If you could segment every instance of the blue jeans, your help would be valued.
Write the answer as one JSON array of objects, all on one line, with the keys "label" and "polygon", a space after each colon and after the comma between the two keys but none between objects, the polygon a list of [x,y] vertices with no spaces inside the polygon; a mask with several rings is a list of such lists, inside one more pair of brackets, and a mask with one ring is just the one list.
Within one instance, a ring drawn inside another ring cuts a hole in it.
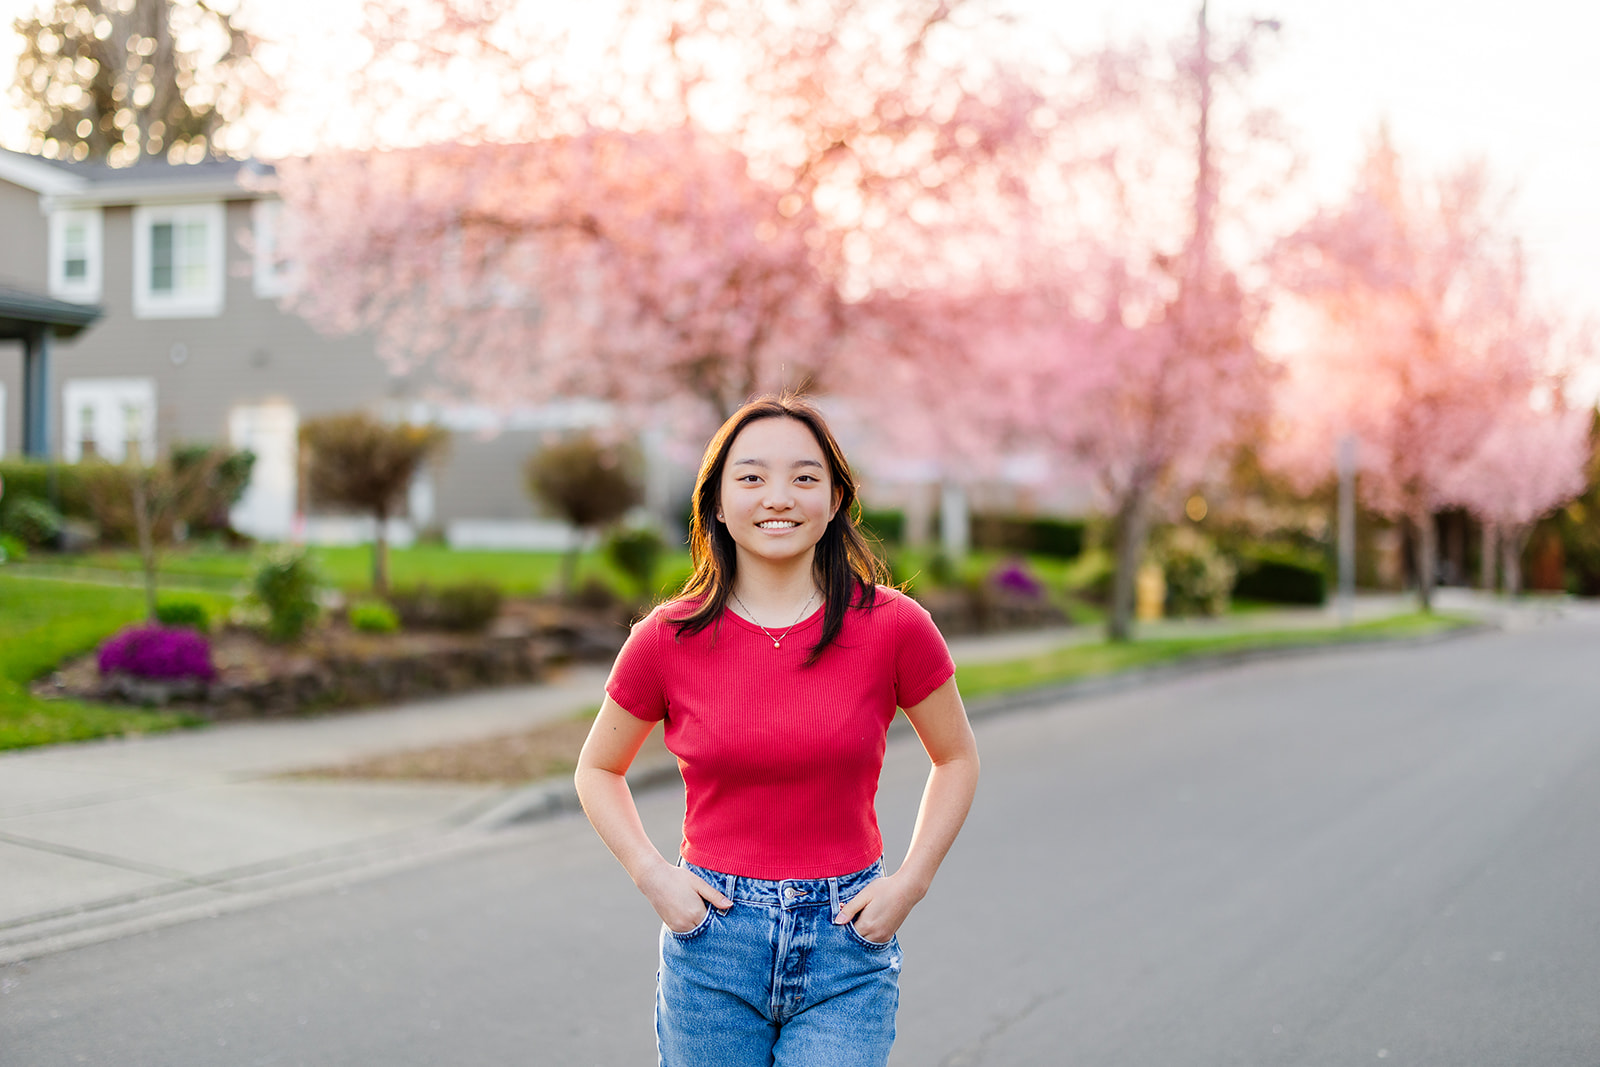
[{"label": "blue jeans", "polygon": [[886,1063],[894,1037],[902,954],[896,937],[883,944],[866,941],[851,924],[835,925],[832,920],[841,906],[882,873],[880,862],[840,878],[763,880],[735,876],[683,864],[735,902],[725,913],[710,907],[700,925],[682,935],[662,926],[656,1019],[661,1067],[880,1067]]}]

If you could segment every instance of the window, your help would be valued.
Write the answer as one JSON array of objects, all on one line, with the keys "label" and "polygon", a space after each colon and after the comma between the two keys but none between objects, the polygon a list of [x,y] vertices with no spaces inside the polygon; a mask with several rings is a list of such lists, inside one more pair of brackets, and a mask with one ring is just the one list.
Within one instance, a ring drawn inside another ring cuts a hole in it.
[{"label": "window", "polygon": [[155,456],[155,386],[152,379],[75,379],[64,382],[62,396],[65,423],[63,433],[65,457],[70,463],[97,456],[112,462],[135,461],[150,462]]},{"label": "window", "polygon": [[282,202],[278,200],[257,200],[252,207],[253,222],[252,237],[254,291],[256,296],[263,298],[274,298],[285,295],[293,290],[295,282],[293,264],[283,255],[284,239]]},{"label": "window", "polygon": [[101,294],[101,211],[95,210],[57,210],[50,215],[50,293],[58,298],[82,302],[99,301]]},{"label": "window", "polygon": [[136,207],[133,214],[134,234],[134,311],[140,318],[186,317],[214,317],[222,312],[225,279],[224,246],[225,213],[222,203]]}]

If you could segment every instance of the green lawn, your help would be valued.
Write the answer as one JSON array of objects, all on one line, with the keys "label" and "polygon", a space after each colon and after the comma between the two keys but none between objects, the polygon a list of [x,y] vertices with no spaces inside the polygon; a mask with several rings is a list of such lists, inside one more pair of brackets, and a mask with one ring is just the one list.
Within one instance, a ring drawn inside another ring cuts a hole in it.
[{"label": "green lawn", "polygon": [[1029,658],[959,668],[957,675],[963,697],[970,698],[1061,683],[1164,663],[1254,649],[1282,647],[1307,647],[1362,641],[1420,636],[1459,628],[1473,624],[1471,619],[1441,614],[1425,615],[1416,613],[1339,628],[1282,630],[1226,635],[1141,640],[1133,643],[1100,643],[1066,647]]},{"label": "green lawn", "polygon": [[[558,581],[563,559],[562,553],[506,550],[457,550],[441,545],[418,545],[390,550],[390,581],[396,587],[481,580],[495,583],[509,595],[535,595],[553,588]],[[197,549],[165,551],[160,562],[163,582],[167,586],[231,590],[246,582],[262,556],[260,552]],[[39,554],[17,568],[26,573],[118,579],[138,574],[141,562],[133,550],[96,552],[72,557],[54,557]],[[371,549],[364,546],[316,547],[309,549],[326,582],[349,593],[370,591]],[[599,552],[585,552],[579,561],[578,582],[597,576],[617,590],[629,590],[628,580]],[[689,554],[684,549],[667,553],[656,574],[661,589],[675,589],[689,573]]]},{"label": "green lawn", "polygon": [[[186,721],[174,714],[122,710],[65,700],[40,700],[28,693],[28,684],[64,659],[91,650],[114,631],[144,616],[137,557],[133,552],[106,552],[71,558],[36,556],[34,562],[0,567],[0,749],[170,728]],[[1467,620],[1445,616],[1410,615],[1340,629],[1298,630],[1076,646],[1025,659],[963,668],[959,673],[963,694],[973,697],[1117,672],[1154,664],[1253,648],[1312,645],[1430,633],[1467,624]],[[561,554],[505,551],[454,551],[441,546],[417,546],[393,551],[390,570],[397,586],[488,579],[512,594],[539,592],[553,585],[561,565]],[[165,554],[162,589],[205,600],[216,615],[223,612],[260,557],[255,553],[193,550]],[[353,594],[368,590],[369,553],[366,547],[313,549],[327,581]],[[677,550],[658,571],[660,593],[669,594],[688,573],[688,553]],[[601,576],[616,588],[626,588],[623,578],[597,553],[588,553],[581,564],[580,576]],[[1071,564],[1038,558],[1030,561],[1041,578],[1058,591]],[[962,577],[984,575],[1003,557],[983,552],[964,562]],[[1059,593],[1075,623],[1098,623],[1097,609]],[[897,555],[897,577],[905,581],[927,566],[927,559],[907,553]]]},{"label": "green lawn", "polygon": [[[39,700],[28,691],[28,684],[65,659],[92,650],[111,633],[144,617],[143,590],[29,577],[14,572],[19,569],[9,565],[0,572],[0,750],[65,741],[168,729],[188,721],[174,714],[124,710],[67,700]],[[226,597],[206,596],[207,606],[218,612],[227,610]]]}]

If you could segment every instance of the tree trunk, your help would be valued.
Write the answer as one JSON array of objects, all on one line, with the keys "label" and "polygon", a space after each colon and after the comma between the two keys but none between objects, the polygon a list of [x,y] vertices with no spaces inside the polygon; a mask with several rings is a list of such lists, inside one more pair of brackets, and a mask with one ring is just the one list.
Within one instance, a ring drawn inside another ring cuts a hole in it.
[{"label": "tree trunk", "polygon": [[145,471],[129,466],[129,480],[138,545],[141,559],[149,620],[155,621],[157,614],[157,562],[153,534],[153,519]]},{"label": "tree trunk", "polygon": [[1434,585],[1437,568],[1437,533],[1433,515],[1429,512],[1424,511],[1410,516],[1414,537],[1414,563],[1417,579],[1420,610],[1424,613],[1432,613]]},{"label": "tree trunk", "polygon": [[579,562],[583,545],[583,531],[575,526],[572,545],[564,556],[562,564],[561,591],[563,595],[570,596],[576,592],[576,580]]},{"label": "tree trunk", "polygon": [[375,594],[381,597],[386,597],[389,591],[388,574],[388,561],[387,514],[386,510],[381,509],[376,512],[376,525],[373,552],[372,587]]},{"label": "tree trunk", "polygon": [[1499,527],[1497,523],[1486,521],[1482,523],[1482,544],[1480,552],[1480,572],[1479,587],[1484,591],[1492,593],[1496,587],[1496,564],[1499,551]]},{"label": "tree trunk", "polygon": [[1522,578],[1521,559],[1532,531],[1531,524],[1508,526],[1503,532],[1500,548],[1502,555],[1501,565],[1505,593],[1510,597],[1519,596],[1522,588]]},{"label": "tree trunk", "polygon": [[1115,564],[1110,615],[1108,621],[1108,639],[1114,642],[1124,642],[1131,639],[1131,622],[1134,604],[1136,577],[1143,554],[1147,525],[1142,494],[1132,492],[1119,508],[1115,517]]}]

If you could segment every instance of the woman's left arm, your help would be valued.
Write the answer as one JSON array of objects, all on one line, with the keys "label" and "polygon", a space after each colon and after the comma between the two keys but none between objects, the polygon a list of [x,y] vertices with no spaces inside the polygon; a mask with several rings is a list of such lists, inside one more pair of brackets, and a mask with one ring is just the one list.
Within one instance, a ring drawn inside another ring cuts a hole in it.
[{"label": "woman's left arm", "polygon": [[936,872],[960,830],[974,797],[979,773],[977,746],[953,676],[917,705],[904,711],[932,761],[907,855],[897,871],[873,882],[839,910],[838,923],[854,921],[857,932],[870,941],[888,942],[913,908],[926,894]]}]

